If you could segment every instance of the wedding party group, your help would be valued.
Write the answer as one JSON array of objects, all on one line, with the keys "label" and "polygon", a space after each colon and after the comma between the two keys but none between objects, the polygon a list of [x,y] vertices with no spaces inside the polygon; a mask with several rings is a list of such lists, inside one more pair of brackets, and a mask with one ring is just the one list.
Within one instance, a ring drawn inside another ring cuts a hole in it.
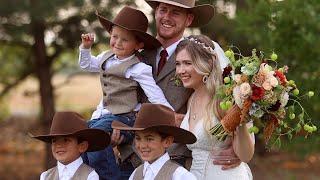
[{"label": "wedding party group", "polygon": [[81,69],[85,71],[99,73],[102,93],[101,99],[92,115],[91,120],[87,120],[76,112],[66,111],[56,112],[53,118],[49,134],[32,134],[31,137],[51,144],[53,156],[57,162],[55,167],[41,173],[40,180],[98,179],[107,180],[247,180],[254,179],[247,163],[253,158],[255,139],[254,134],[249,130],[253,125],[252,121],[244,121],[231,132],[222,138],[212,135],[213,128],[230,112],[220,106],[222,101],[217,94],[219,89],[224,83],[223,72],[230,62],[223,50],[218,44],[205,35],[198,35],[184,36],[187,27],[200,27],[210,23],[215,13],[214,7],[209,4],[202,4],[196,5],[195,0],[144,0],[153,9],[156,29],[155,37],[147,32],[149,25],[148,19],[142,11],[130,6],[124,6],[111,20],[96,11],[96,16],[102,26],[110,36],[109,49],[97,55],[92,55],[91,48],[94,43],[94,37],[93,32],[88,32],[81,35],[81,42],[78,62]]}]

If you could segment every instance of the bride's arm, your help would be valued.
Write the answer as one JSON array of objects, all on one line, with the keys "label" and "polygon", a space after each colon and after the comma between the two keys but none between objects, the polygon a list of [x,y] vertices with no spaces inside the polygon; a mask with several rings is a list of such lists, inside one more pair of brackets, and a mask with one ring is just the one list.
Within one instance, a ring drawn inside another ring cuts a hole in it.
[{"label": "bride's arm", "polygon": [[248,130],[248,129],[247,125],[242,125],[241,127],[240,125],[234,133],[233,146],[234,151],[239,158],[242,162],[248,162],[252,159],[254,152],[254,140]]}]

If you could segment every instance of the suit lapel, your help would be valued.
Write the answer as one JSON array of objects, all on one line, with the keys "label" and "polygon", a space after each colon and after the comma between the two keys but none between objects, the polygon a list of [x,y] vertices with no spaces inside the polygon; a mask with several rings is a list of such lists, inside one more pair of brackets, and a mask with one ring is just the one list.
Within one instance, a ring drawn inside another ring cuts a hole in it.
[{"label": "suit lapel", "polygon": [[160,73],[156,80],[156,82],[158,82],[168,75],[170,73],[175,70],[175,54],[173,54],[166,63]]}]

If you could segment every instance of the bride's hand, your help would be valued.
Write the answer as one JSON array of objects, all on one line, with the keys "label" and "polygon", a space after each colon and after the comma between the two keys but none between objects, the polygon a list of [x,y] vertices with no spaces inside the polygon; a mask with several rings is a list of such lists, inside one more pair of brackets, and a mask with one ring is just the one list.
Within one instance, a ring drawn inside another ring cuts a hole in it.
[{"label": "bride's hand", "polygon": [[175,113],[175,123],[177,127],[180,127],[181,124],[185,115],[183,114]]},{"label": "bride's hand", "polygon": [[[218,165],[222,165],[222,170],[225,170],[234,168],[240,165],[241,161],[240,160],[235,153],[232,144],[232,138],[228,139],[225,141],[230,141],[230,145],[226,148],[223,149],[219,148],[213,148],[212,151],[213,160],[213,164]],[[224,142],[226,143],[228,142]]]}]

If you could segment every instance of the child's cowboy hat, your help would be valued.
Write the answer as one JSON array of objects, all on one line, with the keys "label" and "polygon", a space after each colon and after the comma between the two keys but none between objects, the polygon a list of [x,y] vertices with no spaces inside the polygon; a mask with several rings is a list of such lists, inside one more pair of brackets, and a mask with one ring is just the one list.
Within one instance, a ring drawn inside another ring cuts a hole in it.
[{"label": "child's cowboy hat", "polygon": [[45,135],[39,135],[33,136],[35,135],[30,134],[31,137],[49,143],[51,143],[52,139],[53,138],[57,136],[73,136],[78,137],[86,141],[88,141],[89,146],[87,151],[95,151],[104,149],[105,147],[109,145],[110,141],[110,137],[107,133],[100,129],[88,128],[86,121],[77,113],[73,112],[57,112],[54,116],[52,122],[50,133]]},{"label": "child's cowboy hat", "polygon": [[144,43],[144,49],[155,49],[163,45],[155,38],[147,33],[146,34],[148,27],[148,20],[144,13],[136,9],[130,8],[132,7],[125,6],[117,15],[114,19],[113,22],[107,19],[102,16],[96,11],[96,14],[100,22],[105,29],[109,32],[110,32],[111,28],[115,25],[130,31],[134,33],[139,40]]},{"label": "child's cowboy hat", "polygon": [[175,126],[175,118],[174,111],[167,107],[159,104],[143,103],[140,110],[138,113],[133,127],[131,127],[118,121],[112,121],[112,128],[122,130],[140,131],[143,130],[153,130],[157,132],[172,136],[174,137],[174,142],[178,143],[187,144],[192,144],[196,142],[196,138],[194,134],[189,131],[183,129]]},{"label": "child's cowboy hat", "polygon": [[198,27],[207,24],[211,19],[214,15],[214,8],[212,5],[208,4],[206,4],[195,6],[195,0],[144,0],[154,9],[156,9],[159,4],[159,3],[163,3],[176,6],[179,7],[184,8],[190,11],[194,16],[194,18],[190,26],[191,27]]}]

